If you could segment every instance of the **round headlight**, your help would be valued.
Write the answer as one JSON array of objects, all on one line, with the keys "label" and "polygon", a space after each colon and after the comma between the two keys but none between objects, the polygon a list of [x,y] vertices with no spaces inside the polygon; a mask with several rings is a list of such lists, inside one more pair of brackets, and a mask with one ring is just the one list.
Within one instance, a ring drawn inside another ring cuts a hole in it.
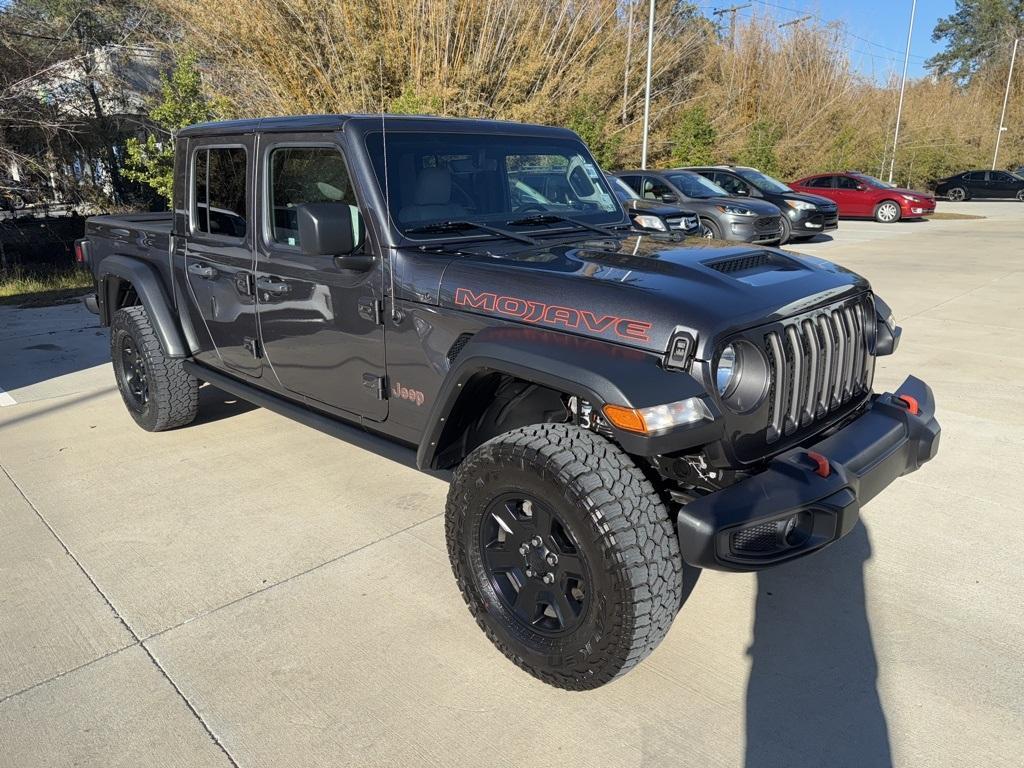
[{"label": "round headlight", "polygon": [[716,384],[719,394],[724,396],[738,376],[737,356],[735,347],[731,343],[722,350],[715,370]]},{"label": "round headlight", "polygon": [[763,400],[769,385],[769,368],[764,355],[751,342],[740,340],[729,344],[722,350],[715,367],[715,384],[722,402],[735,412],[748,412],[758,407]]}]

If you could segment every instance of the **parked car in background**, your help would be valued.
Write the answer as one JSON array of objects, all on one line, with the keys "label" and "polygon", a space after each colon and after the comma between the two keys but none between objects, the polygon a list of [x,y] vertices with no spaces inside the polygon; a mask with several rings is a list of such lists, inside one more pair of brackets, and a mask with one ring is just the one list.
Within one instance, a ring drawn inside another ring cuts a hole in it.
[{"label": "parked car in background", "polygon": [[740,166],[707,166],[686,168],[707,178],[734,196],[762,199],[777,206],[783,214],[782,219],[783,230],[782,243],[808,239],[822,232],[836,229],[838,225],[838,209],[836,203],[825,197],[794,191],[784,183],[753,168]]},{"label": "parked car in background", "polygon": [[872,218],[882,223],[892,223],[905,218],[921,218],[934,212],[936,206],[933,194],[896,187],[860,172],[845,172],[808,176],[789,184],[794,190],[824,196],[837,203],[839,216],[851,218]]},{"label": "parked car in background", "polygon": [[670,204],[680,203],[697,212],[709,238],[754,243],[779,243],[783,235],[782,215],[777,207],[766,201],[732,197],[724,189],[697,173],[683,170],[652,171],[648,170],[620,171],[616,174],[643,199]]},{"label": "parked car in background", "polygon": [[635,191],[619,178],[608,174],[607,179],[613,192],[628,214],[635,229],[657,236],[662,235],[677,238],[689,236],[700,236],[706,232],[695,212],[682,209],[672,205],[651,200],[640,199]]},{"label": "parked car in background", "polygon": [[935,194],[954,202],[958,202],[975,198],[1014,198],[1024,201],[1024,176],[1006,171],[972,170],[958,174],[939,181],[936,186]]}]

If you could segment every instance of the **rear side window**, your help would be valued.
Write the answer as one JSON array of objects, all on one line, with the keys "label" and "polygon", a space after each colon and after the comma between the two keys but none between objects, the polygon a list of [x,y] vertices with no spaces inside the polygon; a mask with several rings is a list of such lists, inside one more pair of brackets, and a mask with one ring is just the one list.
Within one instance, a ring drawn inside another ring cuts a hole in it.
[{"label": "rear side window", "polygon": [[192,190],[194,231],[203,233],[236,238],[244,238],[247,230],[247,194],[246,181],[247,159],[245,148],[237,147],[200,148],[195,154]]},{"label": "rear side window", "polygon": [[816,188],[832,188],[832,181],[833,177],[827,176],[812,178],[805,182],[804,186]]},{"label": "rear side window", "polygon": [[269,206],[270,237],[274,242],[292,246],[300,246],[297,219],[297,206],[307,203],[333,203],[356,207],[356,199],[348,171],[341,153],[336,149],[329,147],[282,147],[273,150],[270,155]]},{"label": "rear side window", "polygon": [[976,172],[971,172],[964,175],[964,179],[970,181],[984,181],[985,179],[986,172],[982,171],[974,171]]}]

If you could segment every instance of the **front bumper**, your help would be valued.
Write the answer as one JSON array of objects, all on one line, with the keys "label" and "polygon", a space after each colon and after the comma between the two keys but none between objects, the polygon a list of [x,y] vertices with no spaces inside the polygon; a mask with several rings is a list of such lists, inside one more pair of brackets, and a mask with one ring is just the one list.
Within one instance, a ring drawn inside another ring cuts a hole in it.
[{"label": "front bumper", "polygon": [[728,231],[725,237],[730,240],[756,244],[777,242],[781,239],[783,231],[781,215],[777,216],[763,216],[755,219],[750,217],[738,217],[731,219],[728,223]]},{"label": "front bumper", "polygon": [[[677,523],[683,559],[693,566],[728,571],[756,571],[812,553],[845,536],[856,525],[861,507],[899,477],[914,471],[937,454],[940,428],[935,418],[935,401],[929,386],[915,377],[909,377],[896,392],[873,396],[868,411],[835,433],[812,444],[790,450],[774,458],[763,472],[685,505],[679,512]],[[827,459],[826,465],[816,464],[809,453]]]},{"label": "front bumper", "polygon": [[838,210],[832,210],[828,212],[816,211],[803,212],[792,220],[792,229],[794,233],[811,234],[838,229]]},{"label": "front bumper", "polygon": [[928,216],[934,213],[936,209],[936,204],[934,200],[929,201],[917,202],[904,201],[901,205],[902,211],[903,218],[918,218]]}]

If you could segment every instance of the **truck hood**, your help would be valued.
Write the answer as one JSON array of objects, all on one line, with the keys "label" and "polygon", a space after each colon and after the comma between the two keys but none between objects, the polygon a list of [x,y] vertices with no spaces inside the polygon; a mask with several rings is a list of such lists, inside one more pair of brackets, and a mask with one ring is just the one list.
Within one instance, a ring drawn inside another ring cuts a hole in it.
[{"label": "truck hood", "polygon": [[774,249],[748,246],[722,247],[682,244],[675,246],[642,235],[618,241],[606,240],[532,248],[501,256],[458,256],[449,263],[440,280],[437,298],[439,306],[600,339],[659,353],[665,352],[672,334],[682,328],[697,337],[697,358],[709,359],[721,338],[737,331],[791,316],[871,289],[865,279],[828,261]]}]

